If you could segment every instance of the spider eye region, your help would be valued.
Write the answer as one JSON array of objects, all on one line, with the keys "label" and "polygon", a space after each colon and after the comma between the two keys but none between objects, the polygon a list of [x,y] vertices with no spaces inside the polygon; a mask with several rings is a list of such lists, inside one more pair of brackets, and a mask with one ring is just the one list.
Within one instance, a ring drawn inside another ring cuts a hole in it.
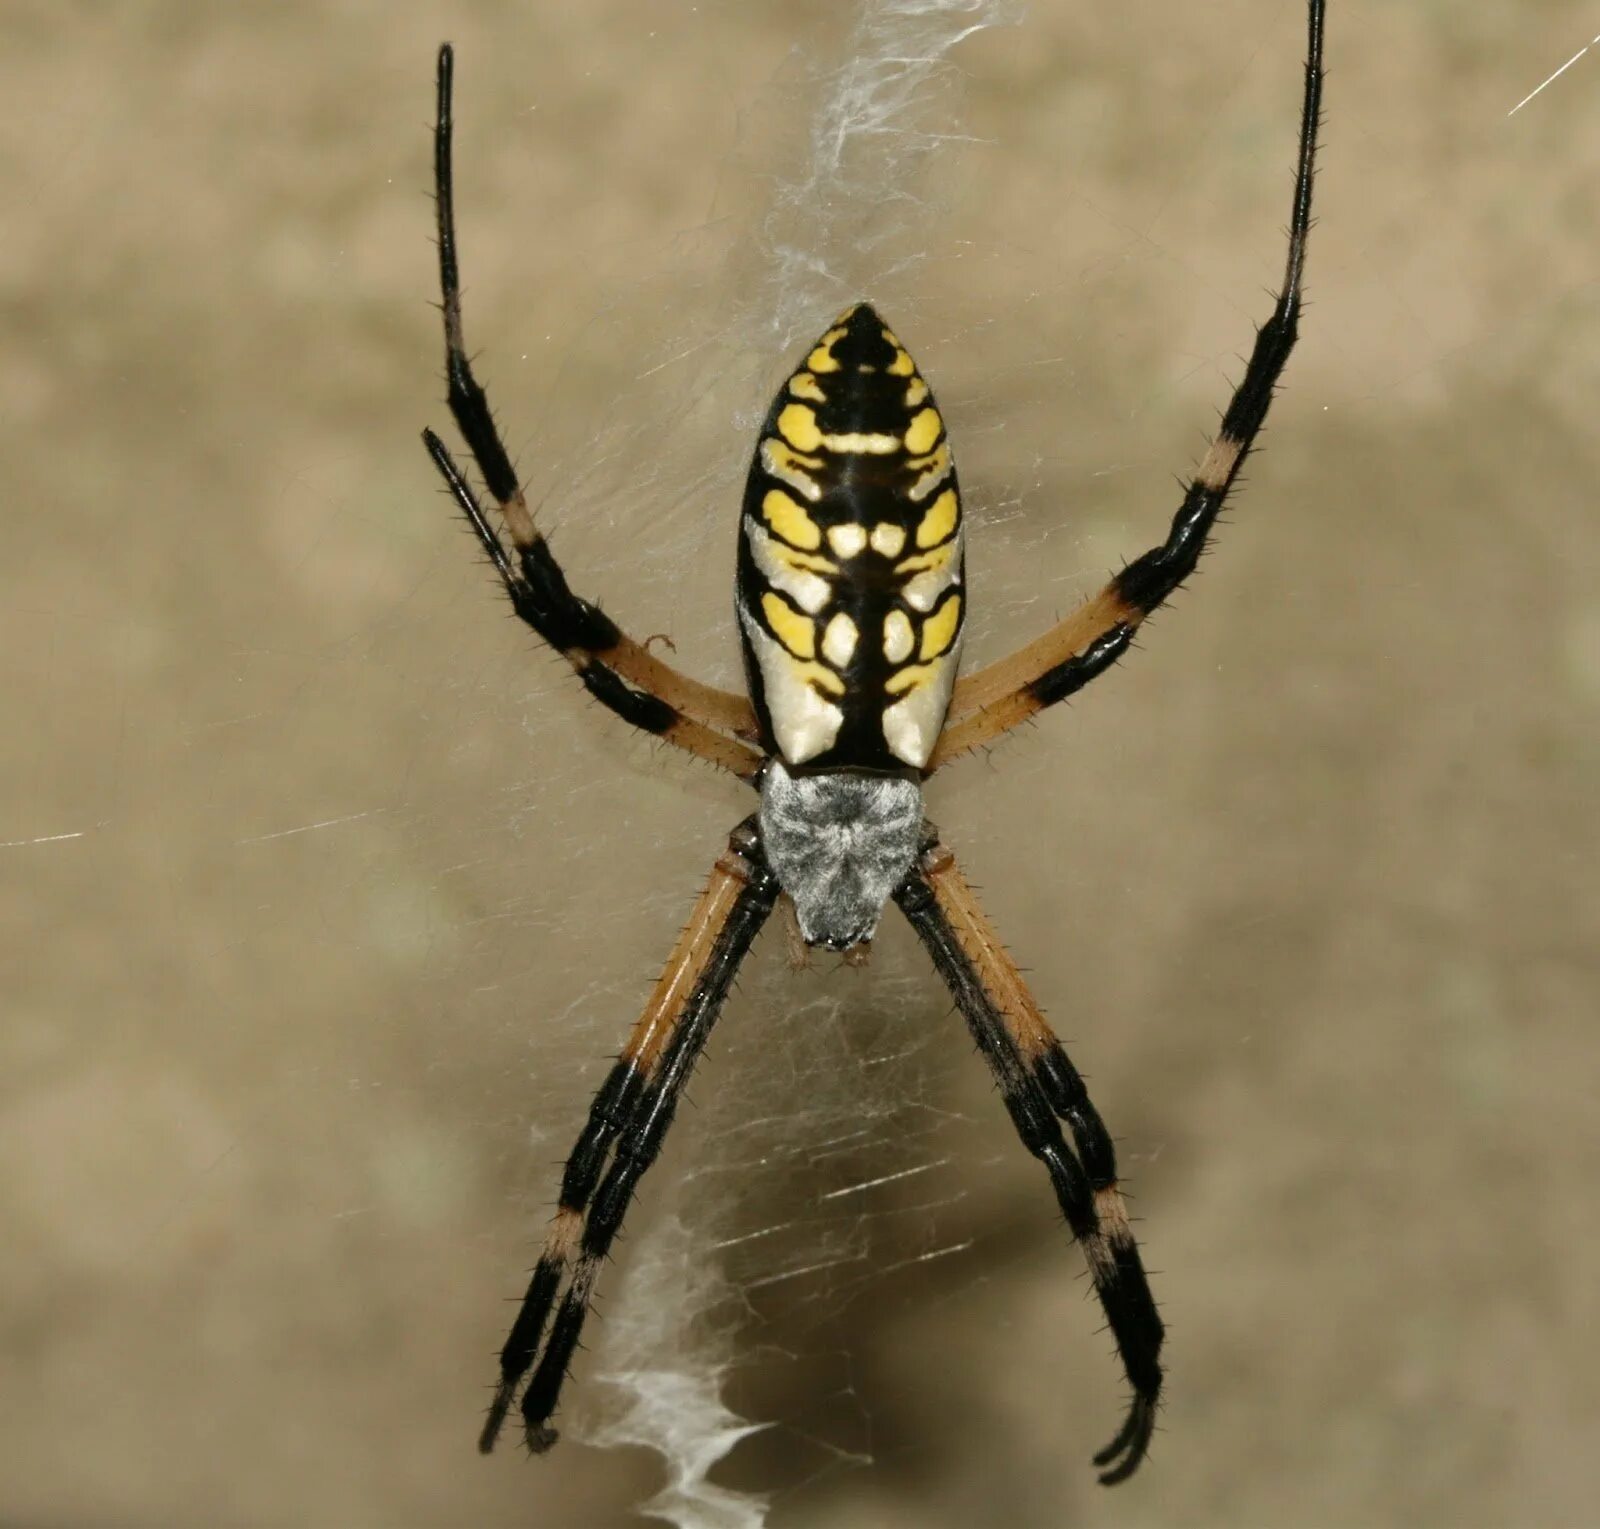
[{"label": "spider eye region", "polygon": [[844,770],[793,776],[774,758],[762,776],[760,819],[765,853],[782,889],[793,901],[806,943],[844,951],[872,938],[886,902],[910,870],[919,843],[923,820],[920,786],[907,778]]}]

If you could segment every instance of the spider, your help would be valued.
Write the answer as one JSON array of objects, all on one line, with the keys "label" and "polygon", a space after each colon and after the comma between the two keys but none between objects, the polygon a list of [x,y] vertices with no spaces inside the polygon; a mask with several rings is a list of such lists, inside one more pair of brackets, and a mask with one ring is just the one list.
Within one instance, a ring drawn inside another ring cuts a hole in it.
[{"label": "spider", "polygon": [[1148,1452],[1163,1382],[1163,1331],[1119,1188],[1112,1141],[1080,1078],[935,827],[924,817],[920,782],[942,766],[1074,694],[1123,656],[1141,623],[1189,577],[1262,425],[1297,332],[1320,108],[1325,0],[1308,0],[1308,46],[1284,284],[1230,403],[1163,542],[1128,564],[1093,599],[1009,657],[957,680],[966,600],[960,494],[944,422],[906,347],[866,302],[850,307],[822,334],[778,392],[759,434],[741,511],[735,596],[748,696],[727,693],[682,676],[572,590],[533,517],[464,348],[452,189],[452,47],[438,51],[435,182],[449,407],[500,515],[498,531],[439,436],[425,429],[424,446],[504,584],[517,616],[567,660],[590,695],[630,724],[723,768],[759,791],[759,808],[735,828],[565,1163],[558,1204],[500,1361],[500,1377],[478,1445],[490,1452],[519,1392],[528,1448],[541,1453],[557,1439],[550,1423],[589,1308],[595,1282],[640,1180],[656,1155],[739,966],[775,906],[785,902],[806,945],[861,957],[891,899],[921,939],[989,1066],[1023,1146],[1043,1164],[1071,1234],[1081,1244],[1133,1395],[1123,1425],[1094,1459],[1107,1486],[1129,1478]]}]

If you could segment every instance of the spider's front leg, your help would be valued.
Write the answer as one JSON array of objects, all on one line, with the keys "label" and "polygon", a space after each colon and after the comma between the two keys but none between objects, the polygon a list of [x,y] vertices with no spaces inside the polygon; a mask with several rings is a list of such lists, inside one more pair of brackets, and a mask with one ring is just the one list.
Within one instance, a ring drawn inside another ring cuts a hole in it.
[{"label": "spider's front leg", "polygon": [[1212,442],[1172,520],[1166,541],[1137,558],[1099,593],[1048,632],[1010,656],[956,682],[944,730],[927,765],[926,773],[1020,725],[1043,709],[1071,696],[1117,661],[1131,644],[1136,628],[1193,573],[1214,524],[1261,429],[1286,362],[1296,342],[1321,106],[1324,0],[1308,0],[1309,40],[1285,275],[1272,315],[1258,332],[1249,363]]},{"label": "spider's front leg", "polygon": [[510,558],[442,441],[431,430],[422,432],[425,446],[453,496],[503,580],[519,617],[567,659],[593,697],[631,724],[751,780],[762,757],[736,739],[755,736],[758,725],[748,699],[685,677],[627,636],[595,606],[573,594],[542,533],[538,530],[464,346],[453,206],[452,143],[453,49],[446,43],[438,52],[435,172],[441,293],[450,409],[496,504],[516,557]]},{"label": "spider's front leg", "polygon": [[[739,965],[775,904],[779,888],[762,849],[755,817],[735,829],[620,1056],[594,1100],[587,1123],[566,1162],[557,1209],[513,1327],[501,1355],[501,1378],[480,1436],[479,1449],[488,1454],[525,1378],[533,1371],[521,1402],[527,1442],[535,1453],[549,1448],[558,1437],[549,1425],[589,1307],[596,1275],[612,1244],[639,1181],[658,1154],[685,1083],[704,1047]],[[565,1279],[567,1287],[546,1340],[545,1330]]]},{"label": "spider's front leg", "polygon": [[[1164,1334],[1119,1188],[1112,1141],[1082,1082],[947,848],[930,837],[916,866],[894,898],[929,952],[993,1072],[1022,1144],[1046,1166],[1061,1210],[1084,1253],[1134,1395],[1123,1429],[1095,1458],[1104,1484],[1113,1485],[1131,1476],[1149,1449],[1163,1378],[1160,1355]],[[1066,1122],[1075,1150],[1069,1150],[1057,1120]]]}]

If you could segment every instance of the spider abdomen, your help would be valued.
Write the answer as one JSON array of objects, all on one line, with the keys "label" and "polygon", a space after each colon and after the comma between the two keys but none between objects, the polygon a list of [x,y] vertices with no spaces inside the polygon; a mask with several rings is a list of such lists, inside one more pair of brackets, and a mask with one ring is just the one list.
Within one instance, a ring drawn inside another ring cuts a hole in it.
[{"label": "spider abdomen", "polygon": [[942,419],[909,354],[868,304],[847,310],[817,342],[772,403],[749,474],[742,513],[737,582],[737,601],[750,693],[767,745],[787,763],[886,771],[925,766],[945,717],[959,657],[964,617],[962,518],[957,480]]}]

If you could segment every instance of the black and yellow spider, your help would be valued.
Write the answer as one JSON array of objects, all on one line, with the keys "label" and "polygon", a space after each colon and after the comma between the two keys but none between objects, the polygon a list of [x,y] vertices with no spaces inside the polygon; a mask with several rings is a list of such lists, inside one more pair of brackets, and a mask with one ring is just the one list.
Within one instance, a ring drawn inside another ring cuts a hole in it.
[{"label": "black and yellow spider", "polygon": [[965,604],[961,502],[944,423],[905,346],[866,303],[840,314],[781,388],[762,427],[743,501],[735,591],[749,699],[687,679],[631,639],[597,608],[574,594],[534,521],[463,346],[452,195],[452,49],[439,50],[435,149],[438,231],[450,408],[501,516],[506,546],[439,437],[425,430],[425,446],[502,579],[518,616],[568,660],[591,695],[628,722],[722,767],[759,790],[759,808],[735,829],[566,1162],[558,1207],[501,1360],[501,1379],[479,1441],[489,1451],[526,1377],[521,1406],[529,1448],[541,1452],[556,1440],[550,1422],[589,1307],[594,1284],[641,1176],[653,1161],[741,960],[780,899],[790,899],[805,944],[861,954],[892,899],[925,945],[994,1074],[1023,1145],[1044,1164],[1071,1232],[1081,1245],[1134,1395],[1123,1427],[1095,1460],[1107,1485],[1129,1477],[1148,1450],[1161,1389],[1163,1331],[1119,1190],[1111,1140],[1078,1075],[923,809],[920,782],[942,765],[1075,693],[1124,654],[1138,625],[1189,576],[1263,421],[1297,332],[1320,106],[1324,0],[1309,0],[1309,42],[1284,287],[1164,542],[1127,565],[1096,597],[1012,656],[957,681]]}]

